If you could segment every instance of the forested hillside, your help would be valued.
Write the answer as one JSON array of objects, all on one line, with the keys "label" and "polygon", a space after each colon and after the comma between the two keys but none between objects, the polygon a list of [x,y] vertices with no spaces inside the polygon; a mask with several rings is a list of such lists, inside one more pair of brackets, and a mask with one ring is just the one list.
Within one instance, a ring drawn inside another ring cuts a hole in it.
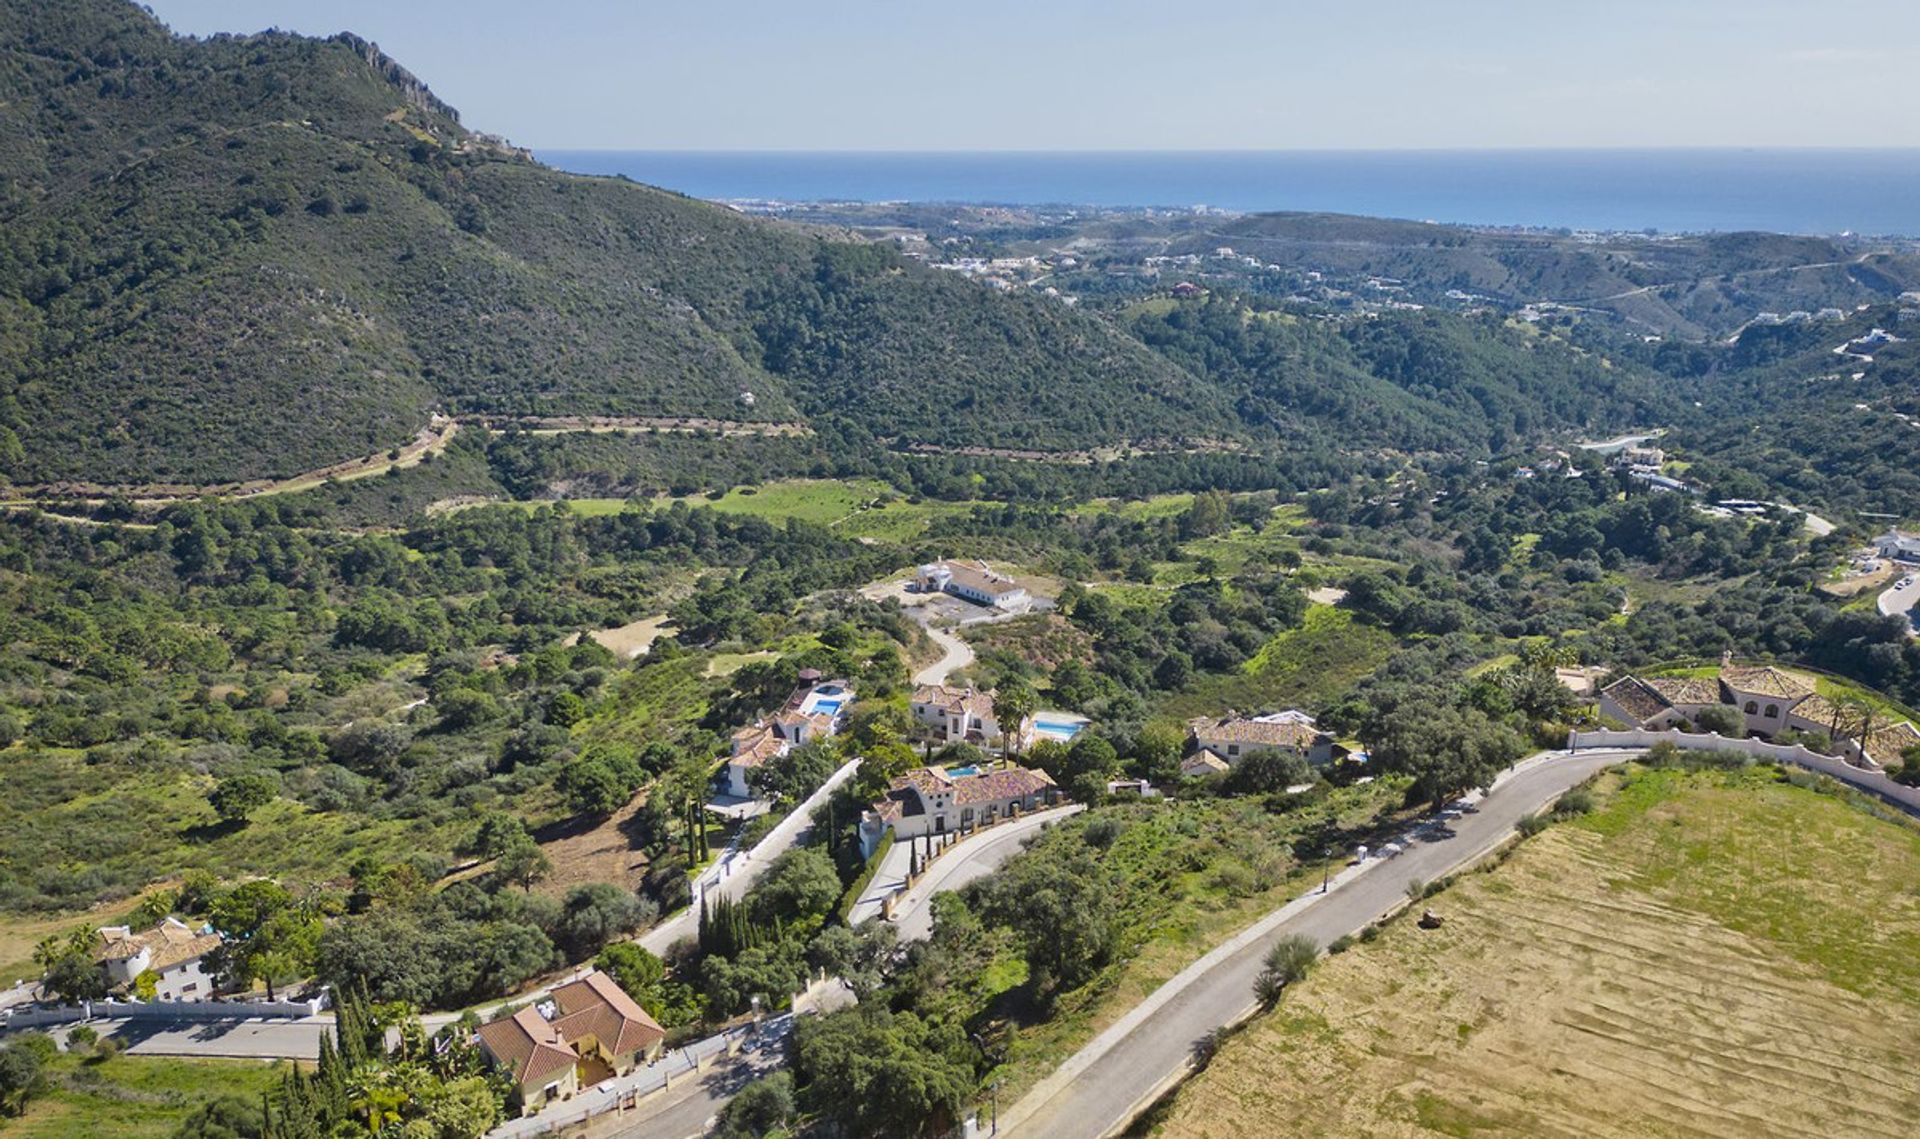
[{"label": "forested hillside", "polygon": [[429,411],[791,418],[797,408],[851,407],[883,433],[964,434],[985,443],[1045,445],[1077,427],[1111,441],[1178,428],[1168,412],[1218,428],[1226,416],[1177,371],[1100,323],[1038,297],[994,297],[880,254],[836,258],[817,237],[641,186],[558,174],[464,127],[420,83],[363,41],[274,34],[196,41],[173,37],[147,14],[117,0],[54,0],[0,12],[0,100],[8,104],[0,237],[0,424],[20,445],[0,448],[11,481],[201,481],[290,473],[399,443],[425,423]]}]

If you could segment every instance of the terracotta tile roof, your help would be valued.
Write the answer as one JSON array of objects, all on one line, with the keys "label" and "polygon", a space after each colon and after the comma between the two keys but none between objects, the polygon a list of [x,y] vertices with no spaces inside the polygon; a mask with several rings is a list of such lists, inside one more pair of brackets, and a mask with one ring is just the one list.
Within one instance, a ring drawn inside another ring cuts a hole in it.
[{"label": "terracotta tile roof", "polygon": [[1183,775],[1198,776],[1221,773],[1230,770],[1230,765],[1222,758],[1210,750],[1202,749],[1186,759],[1181,765],[1180,770]]},{"label": "terracotta tile roof", "polygon": [[1720,685],[1714,679],[1681,677],[1656,677],[1647,679],[1643,682],[1670,705],[1710,705],[1722,703]]},{"label": "terracotta tile roof", "polygon": [[1609,699],[1628,714],[1643,723],[1668,710],[1670,706],[1664,696],[1636,677],[1628,676],[1603,689],[1601,696]]},{"label": "terracotta tile roof", "polygon": [[607,1051],[617,1056],[644,1051],[665,1039],[665,1030],[605,973],[594,971],[577,981],[555,989],[552,996],[563,1015],[554,1022],[570,1042],[590,1030]]},{"label": "terracotta tile roof", "polygon": [[1045,772],[1016,767],[998,770],[955,780],[955,804],[962,806],[978,803],[1022,798],[1053,788],[1055,784]]},{"label": "terracotta tile roof", "polygon": [[759,725],[735,733],[733,738],[735,750],[727,762],[743,767],[758,767],[784,753],[786,742],[769,726]]},{"label": "terracotta tile roof", "polygon": [[916,687],[912,697],[913,703],[934,706],[949,714],[962,713],[988,720],[993,717],[993,692],[942,685],[921,685]]},{"label": "terracotta tile roof", "polygon": [[1786,700],[1798,700],[1814,693],[1814,686],[1802,677],[1772,666],[1729,666],[1721,668],[1720,679],[1728,688],[1740,693]]},{"label": "terracotta tile roof", "polygon": [[1874,730],[1869,734],[1864,751],[1869,758],[1884,764],[1900,759],[1906,749],[1920,744],[1920,732],[1909,722],[1902,720]]},{"label": "terracotta tile roof", "polygon": [[223,939],[215,932],[198,933],[178,919],[168,918],[152,929],[136,933],[128,931],[123,927],[110,927],[98,931],[102,941],[95,960],[104,961],[127,960],[137,956],[144,950],[150,953],[148,967],[157,971],[203,956],[221,945]]},{"label": "terracotta tile roof", "polygon": [[1194,738],[1212,742],[1235,743],[1257,747],[1309,749],[1325,735],[1312,725],[1293,721],[1274,722],[1235,717],[1218,719],[1202,718],[1189,723]]},{"label": "terracotta tile roof", "polygon": [[614,1056],[644,1052],[665,1039],[665,1031],[606,974],[596,971],[554,990],[550,998],[558,1015],[549,1022],[534,1005],[521,1009],[510,1017],[481,1026],[478,1035],[489,1053],[510,1070],[515,1084],[528,1087],[548,1080],[570,1069],[580,1057],[575,1047],[590,1036]]},{"label": "terracotta tile roof", "polygon": [[558,1028],[540,1015],[536,1008],[530,1006],[519,1010],[510,1017],[484,1024],[477,1032],[484,1047],[496,1060],[508,1069],[515,1084],[524,1087],[545,1082],[574,1066],[578,1057],[566,1043]]},{"label": "terracotta tile roof", "polygon": [[1795,704],[1791,713],[1794,717],[1816,724],[1820,729],[1835,737],[1857,735],[1862,719],[1861,715],[1857,710],[1838,706],[1824,696],[1816,692]]}]

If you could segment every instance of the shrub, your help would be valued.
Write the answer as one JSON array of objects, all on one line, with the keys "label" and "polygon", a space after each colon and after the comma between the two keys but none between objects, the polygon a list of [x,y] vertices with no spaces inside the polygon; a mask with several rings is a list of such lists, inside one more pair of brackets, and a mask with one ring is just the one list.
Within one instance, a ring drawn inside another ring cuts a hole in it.
[{"label": "shrub", "polygon": [[1557,801],[1552,811],[1554,817],[1565,818],[1575,817],[1589,813],[1595,808],[1595,799],[1590,789],[1583,787],[1576,787],[1564,793]]},{"label": "shrub", "polygon": [[1329,955],[1343,953],[1353,946],[1357,940],[1351,935],[1341,935],[1328,944],[1327,951]]},{"label": "shrub", "polygon": [[1303,935],[1290,935],[1275,943],[1267,952],[1261,972],[1255,982],[1255,994],[1263,1004],[1271,1005],[1277,1002],[1285,986],[1303,980],[1319,957],[1319,948],[1312,939]]},{"label": "shrub", "polygon": [[1535,814],[1522,817],[1516,824],[1516,831],[1524,837],[1532,837],[1547,829],[1550,824],[1550,819],[1544,815]]},{"label": "shrub", "polygon": [[1426,883],[1420,879],[1414,879],[1409,881],[1405,889],[1406,894],[1409,900],[1418,901],[1426,896]]}]

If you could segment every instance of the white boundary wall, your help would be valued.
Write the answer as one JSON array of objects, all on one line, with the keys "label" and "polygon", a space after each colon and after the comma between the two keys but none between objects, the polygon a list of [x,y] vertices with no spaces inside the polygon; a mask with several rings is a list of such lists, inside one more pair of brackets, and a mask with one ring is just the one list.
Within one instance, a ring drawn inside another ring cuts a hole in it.
[{"label": "white boundary wall", "polygon": [[1664,741],[1685,749],[1740,753],[1762,761],[1791,764],[1828,776],[1920,817],[1920,789],[1895,783],[1877,767],[1859,767],[1839,757],[1822,755],[1798,745],[1777,744],[1754,738],[1728,738],[1715,733],[1687,733],[1675,729],[1642,730],[1569,732],[1568,751],[1586,748],[1645,748]]}]

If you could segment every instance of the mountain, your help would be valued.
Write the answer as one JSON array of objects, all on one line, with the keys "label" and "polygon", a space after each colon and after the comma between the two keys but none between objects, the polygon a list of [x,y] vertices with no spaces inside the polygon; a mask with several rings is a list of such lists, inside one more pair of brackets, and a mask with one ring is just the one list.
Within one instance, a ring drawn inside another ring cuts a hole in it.
[{"label": "mountain", "polygon": [[423,83],[357,36],[314,39],[277,33],[197,40],[174,36],[143,10],[117,0],[45,0],[0,11],[0,269],[0,473],[13,481],[204,482],[292,473],[401,444],[431,413],[673,415],[773,420],[839,412],[880,436],[1044,448],[1232,428],[1232,411],[1217,393],[1100,320],[1036,295],[996,295],[891,255],[626,182],[561,174],[466,126]]}]

